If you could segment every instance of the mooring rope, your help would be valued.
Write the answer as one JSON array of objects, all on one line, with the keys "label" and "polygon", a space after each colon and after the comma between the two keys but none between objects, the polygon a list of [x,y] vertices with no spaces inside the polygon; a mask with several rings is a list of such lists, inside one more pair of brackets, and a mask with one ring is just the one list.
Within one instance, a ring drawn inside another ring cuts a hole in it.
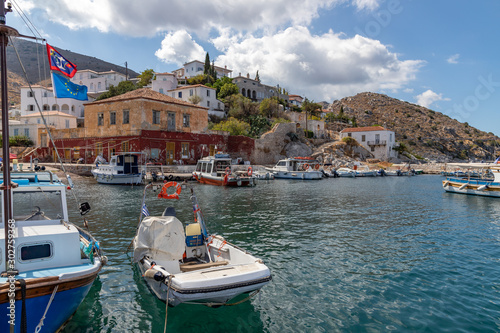
[{"label": "mooring rope", "polygon": [[60,285],[56,285],[50,298],[44,313],[40,321],[35,330],[35,333],[39,333],[43,325],[43,323],[49,308],[53,300],[56,293],[57,293],[58,287]]},{"label": "mooring rope", "polygon": [[165,321],[164,328],[164,333],[166,333],[167,327],[168,308],[169,300],[169,293],[171,285],[171,280],[172,282],[173,275],[169,275],[168,278],[167,290],[166,307]]}]

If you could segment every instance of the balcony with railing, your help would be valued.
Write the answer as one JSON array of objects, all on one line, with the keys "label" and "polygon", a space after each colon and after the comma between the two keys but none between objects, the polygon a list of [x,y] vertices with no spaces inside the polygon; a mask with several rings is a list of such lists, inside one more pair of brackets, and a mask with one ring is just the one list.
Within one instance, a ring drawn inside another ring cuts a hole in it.
[{"label": "balcony with railing", "polygon": [[386,140],[376,140],[372,141],[367,141],[367,145],[370,146],[384,146],[388,143],[387,142]]}]

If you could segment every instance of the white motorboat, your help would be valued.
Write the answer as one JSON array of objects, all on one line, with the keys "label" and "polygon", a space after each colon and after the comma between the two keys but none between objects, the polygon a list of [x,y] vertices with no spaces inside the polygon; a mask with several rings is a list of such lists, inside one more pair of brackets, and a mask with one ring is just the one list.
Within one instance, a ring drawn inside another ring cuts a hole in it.
[{"label": "white motorboat", "polygon": [[346,167],[342,167],[335,170],[339,177],[352,177],[352,178],[356,177],[356,171],[352,169]]},{"label": "white motorboat", "polygon": [[[470,171],[466,172],[466,176],[462,177],[451,176],[442,181],[442,185],[445,191],[449,192],[473,195],[495,197],[500,197],[500,165],[495,163],[458,163],[449,165],[457,166]],[[484,176],[477,177],[471,176],[474,172]],[[493,179],[490,179],[491,175],[493,175]]]},{"label": "white motorboat", "polygon": [[142,184],[144,174],[139,169],[139,157],[141,153],[126,152],[117,154],[111,157],[109,164],[98,164],[91,172],[97,182],[103,184],[125,185],[129,184],[136,185]]},{"label": "white motorboat", "polygon": [[[136,235],[133,240],[134,252],[133,259],[142,273],[145,281],[157,298],[173,306],[183,303],[199,303],[209,306],[217,306],[224,305],[237,296],[247,293],[249,298],[271,281],[271,274],[268,268],[262,261],[235,245],[231,244],[221,236],[208,233],[205,224],[199,205],[191,188],[191,203],[195,213],[195,222],[184,225],[176,216],[175,209],[171,207],[166,208],[162,215],[156,216],[145,216],[138,226]],[[158,197],[169,199],[178,198],[182,190],[181,185],[175,182],[165,183]],[[153,185],[147,185],[144,191],[143,203],[141,213],[146,211],[145,199],[147,191]],[[167,189],[172,186],[177,190],[172,194],[168,194]]]},{"label": "white motorboat", "polygon": [[230,155],[219,152],[213,156],[208,156],[198,160],[195,171],[193,171],[193,176],[199,183],[220,186],[232,186],[236,187],[245,186],[254,186],[256,184],[252,176],[253,172],[252,167],[248,167],[247,171],[242,173],[233,173]]},{"label": "white motorboat", "polygon": [[358,167],[355,171],[356,173],[356,177],[376,177],[377,175],[377,170],[370,170],[368,166],[361,166],[363,167]]},{"label": "white motorboat", "polygon": [[273,173],[275,178],[288,179],[316,180],[323,178],[323,173],[320,169],[320,165],[316,160],[304,157],[297,157],[293,158],[288,158],[281,160],[279,160],[275,166],[271,168],[267,168],[265,169]]}]

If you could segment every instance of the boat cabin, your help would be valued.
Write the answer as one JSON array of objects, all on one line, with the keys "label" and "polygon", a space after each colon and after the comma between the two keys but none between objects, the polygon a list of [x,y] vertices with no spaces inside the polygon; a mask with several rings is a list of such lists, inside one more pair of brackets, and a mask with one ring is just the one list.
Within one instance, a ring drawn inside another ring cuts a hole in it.
[{"label": "boat cabin", "polygon": [[231,169],[231,159],[229,154],[215,154],[215,156],[209,156],[198,160],[195,171],[198,172],[210,174],[214,176],[224,176],[227,168]]},{"label": "boat cabin", "polygon": [[110,160],[109,164],[104,164],[99,165],[99,169],[110,172],[116,174],[135,174],[139,173],[138,155],[133,153],[128,153],[122,154],[112,156]]}]

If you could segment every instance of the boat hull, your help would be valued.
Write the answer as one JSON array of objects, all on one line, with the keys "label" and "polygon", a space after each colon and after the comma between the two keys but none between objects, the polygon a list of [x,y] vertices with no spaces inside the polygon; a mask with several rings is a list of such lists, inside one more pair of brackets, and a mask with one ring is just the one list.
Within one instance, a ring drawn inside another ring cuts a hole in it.
[{"label": "boat hull", "polygon": [[112,175],[99,172],[93,170],[92,173],[97,182],[102,184],[125,185],[138,185],[142,184],[142,173],[134,174],[116,174]]},{"label": "boat hull", "polygon": [[[144,278],[149,288],[159,300],[167,303],[167,292],[169,289],[168,296],[168,302],[170,306],[176,306],[182,303],[198,303],[208,305],[221,305],[240,295],[250,293],[260,289],[270,282],[272,278],[268,268],[263,263],[259,270],[249,273],[245,277],[228,275],[220,279],[207,279],[205,276],[212,274],[218,274],[222,276],[224,270],[232,270],[233,266],[221,266],[200,271],[196,271],[187,273],[175,274],[172,280],[170,290],[167,285],[168,281],[156,281],[150,278]],[[151,267],[146,263],[137,263],[143,277],[146,270]],[[201,278],[197,281],[192,275],[197,275],[206,278]],[[191,275],[189,278],[185,278],[186,275]]]},{"label": "boat hull", "polygon": [[[94,272],[83,276],[61,280],[56,277],[30,279],[26,279],[26,298],[25,302],[27,321],[27,332],[34,332],[36,327],[44,314],[54,289],[57,284],[58,289],[51,304],[44,320],[41,332],[55,332],[69,320],[88,293],[99,271],[98,269]],[[9,284],[5,283],[0,286],[0,317],[5,319],[0,322],[0,332],[8,332],[10,325],[8,321],[10,315],[8,293]],[[19,283],[16,283],[15,324],[15,332],[21,332],[21,316],[22,303]]]},{"label": "boat hull", "polygon": [[321,171],[273,171],[274,177],[274,178],[281,179],[291,179],[312,180],[318,180],[323,178],[323,175]]},{"label": "boat hull", "polygon": [[254,179],[250,177],[229,177],[226,184],[224,181],[224,177],[214,176],[205,173],[201,173],[193,172],[193,176],[199,183],[204,184],[220,186],[230,186],[234,187],[249,186],[255,186]]},{"label": "boat hull", "polygon": [[462,179],[458,178],[448,178],[443,181],[443,187],[446,192],[466,194],[473,195],[493,197],[500,197],[500,183],[493,182],[484,180],[470,180],[466,178]]}]

